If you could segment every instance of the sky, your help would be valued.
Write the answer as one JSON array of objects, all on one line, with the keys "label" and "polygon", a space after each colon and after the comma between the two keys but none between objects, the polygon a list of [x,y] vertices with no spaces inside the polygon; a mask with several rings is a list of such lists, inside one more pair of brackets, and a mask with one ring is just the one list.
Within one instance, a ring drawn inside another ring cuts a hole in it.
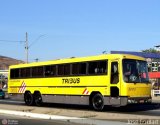
[{"label": "sky", "polygon": [[[24,42],[26,38],[25,34],[28,33],[29,51],[29,61],[32,62],[37,58],[41,61],[43,61],[63,58],[88,56],[101,54],[105,50],[108,54],[111,50],[124,51],[141,51],[147,49],[152,48],[156,45],[160,45],[160,0],[0,0],[0,55],[15,58],[21,60],[26,60],[25,50],[25,46]],[[22,42],[16,42],[18,41],[24,41]]]}]

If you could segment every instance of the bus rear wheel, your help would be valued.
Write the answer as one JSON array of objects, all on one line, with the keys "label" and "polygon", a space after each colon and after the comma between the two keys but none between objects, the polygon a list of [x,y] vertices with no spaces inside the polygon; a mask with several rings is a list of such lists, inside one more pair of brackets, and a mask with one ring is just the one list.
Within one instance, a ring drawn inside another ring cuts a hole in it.
[{"label": "bus rear wheel", "polygon": [[34,94],[34,99],[36,107],[37,106],[41,106],[43,102],[42,99],[41,94],[38,92]]},{"label": "bus rear wheel", "polygon": [[24,95],[24,100],[26,105],[30,106],[33,105],[34,101],[33,94],[32,96],[31,92],[26,92]]},{"label": "bus rear wheel", "polygon": [[91,100],[91,105],[94,110],[99,111],[103,110],[104,106],[104,101],[103,96],[99,93],[98,93],[94,95],[93,96]]}]

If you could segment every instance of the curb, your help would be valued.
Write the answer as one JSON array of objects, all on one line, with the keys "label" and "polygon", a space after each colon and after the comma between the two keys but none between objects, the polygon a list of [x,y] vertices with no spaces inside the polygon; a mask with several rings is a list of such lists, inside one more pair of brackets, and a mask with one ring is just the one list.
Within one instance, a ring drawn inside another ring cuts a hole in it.
[{"label": "curb", "polygon": [[36,113],[24,112],[18,111],[6,110],[0,109],[0,113],[5,114],[14,115],[21,116],[25,116],[33,118],[46,119],[50,119],[50,120],[54,119],[55,121],[55,119],[60,120],[71,120],[74,119],[72,120],[77,119],[83,119],[85,118],[72,117],[62,116],[54,115],[40,114]]},{"label": "curb", "polygon": [[112,124],[117,125],[125,125],[126,123],[118,121],[109,121],[97,120],[84,118],[72,117],[62,116],[54,115],[40,114],[36,113],[24,112],[19,111],[7,110],[0,109],[0,113],[2,114],[6,114],[19,116],[33,118],[41,119],[50,120],[58,120],[63,121],[68,123],[72,123],[70,122],[84,125],[86,124],[89,125],[108,125]]}]

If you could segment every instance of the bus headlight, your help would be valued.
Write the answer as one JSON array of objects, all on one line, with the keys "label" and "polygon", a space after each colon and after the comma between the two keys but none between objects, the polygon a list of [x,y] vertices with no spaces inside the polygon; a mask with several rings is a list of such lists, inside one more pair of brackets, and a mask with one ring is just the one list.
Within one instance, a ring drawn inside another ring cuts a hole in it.
[{"label": "bus headlight", "polygon": [[128,99],[128,103],[131,103],[129,104],[133,103],[137,103],[138,102],[133,99]]},{"label": "bus headlight", "polygon": [[132,100],[128,99],[128,103],[132,103]]}]

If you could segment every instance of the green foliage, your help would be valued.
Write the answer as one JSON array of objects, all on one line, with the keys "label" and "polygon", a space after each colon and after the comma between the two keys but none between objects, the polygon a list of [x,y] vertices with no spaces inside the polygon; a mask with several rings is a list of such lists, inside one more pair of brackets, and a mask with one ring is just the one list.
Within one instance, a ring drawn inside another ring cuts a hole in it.
[{"label": "green foliage", "polygon": [[153,48],[149,48],[151,49],[142,50],[142,52],[151,53],[160,53],[160,51],[157,50]]}]

